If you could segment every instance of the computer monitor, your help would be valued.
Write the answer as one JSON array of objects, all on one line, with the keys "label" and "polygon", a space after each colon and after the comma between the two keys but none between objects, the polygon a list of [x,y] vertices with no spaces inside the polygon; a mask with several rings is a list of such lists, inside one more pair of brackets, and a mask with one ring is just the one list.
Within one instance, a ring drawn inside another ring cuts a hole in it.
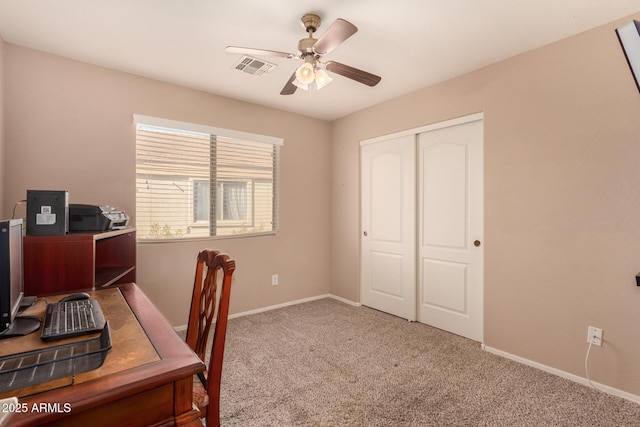
[{"label": "computer monitor", "polygon": [[40,319],[32,317],[19,317],[18,315],[24,295],[23,284],[23,233],[22,229],[23,223],[22,219],[12,219],[0,221],[0,338],[17,335],[25,335],[40,329]]}]

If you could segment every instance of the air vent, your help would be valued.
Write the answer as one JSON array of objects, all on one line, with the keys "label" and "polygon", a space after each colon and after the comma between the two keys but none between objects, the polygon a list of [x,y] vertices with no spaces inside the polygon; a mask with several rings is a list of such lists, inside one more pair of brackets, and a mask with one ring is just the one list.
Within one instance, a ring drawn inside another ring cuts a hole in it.
[{"label": "air vent", "polygon": [[244,55],[234,66],[235,69],[249,74],[256,75],[260,75],[268,73],[278,65],[269,62]]}]

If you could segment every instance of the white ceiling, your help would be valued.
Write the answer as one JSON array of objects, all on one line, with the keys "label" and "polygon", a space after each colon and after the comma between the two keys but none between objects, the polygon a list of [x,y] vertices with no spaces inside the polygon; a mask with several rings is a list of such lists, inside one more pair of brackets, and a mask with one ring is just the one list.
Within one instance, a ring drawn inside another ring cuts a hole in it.
[{"label": "white ceiling", "polygon": [[[640,11],[639,0],[263,0],[0,0],[0,36],[6,42],[221,95],[324,119],[331,120],[521,53]],[[307,37],[299,18],[310,11],[323,19],[316,38],[337,18],[342,18],[358,26],[358,32],[323,58],[341,62],[381,76],[383,81],[372,88],[335,74],[333,83],[319,91],[297,91],[294,95],[282,96],[279,92],[299,63],[298,59],[263,58],[279,66],[269,74],[256,76],[238,71],[233,67],[241,55],[224,53],[227,44],[296,53],[298,40]]]}]

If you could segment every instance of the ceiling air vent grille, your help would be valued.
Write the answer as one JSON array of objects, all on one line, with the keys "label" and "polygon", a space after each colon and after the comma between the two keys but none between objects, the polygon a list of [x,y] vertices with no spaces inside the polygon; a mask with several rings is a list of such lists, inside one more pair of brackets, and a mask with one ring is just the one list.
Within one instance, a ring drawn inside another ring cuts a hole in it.
[{"label": "ceiling air vent grille", "polygon": [[266,74],[273,70],[277,65],[258,59],[248,56],[244,55],[234,66],[235,69],[250,74],[254,75],[258,75]]}]

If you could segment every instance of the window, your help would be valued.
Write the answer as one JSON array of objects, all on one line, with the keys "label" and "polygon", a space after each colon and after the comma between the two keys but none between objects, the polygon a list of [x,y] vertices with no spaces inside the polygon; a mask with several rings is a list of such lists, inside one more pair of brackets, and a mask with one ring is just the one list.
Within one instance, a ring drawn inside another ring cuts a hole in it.
[{"label": "window", "polygon": [[219,208],[218,217],[222,220],[233,220],[237,221],[246,220],[248,216],[247,207],[247,182],[219,182],[216,194],[220,203],[218,204]]},{"label": "window", "polygon": [[173,239],[268,234],[275,234],[277,230],[277,205],[279,149],[282,139],[136,115],[136,226],[138,239]]},{"label": "window", "polygon": [[[217,208],[216,217],[218,221],[231,220],[242,220],[246,221],[249,215],[247,211],[247,181],[237,182],[218,182],[216,192]],[[210,204],[210,182],[202,180],[194,181],[194,202],[193,209],[195,222],[205,222],[209,220]]]}]

